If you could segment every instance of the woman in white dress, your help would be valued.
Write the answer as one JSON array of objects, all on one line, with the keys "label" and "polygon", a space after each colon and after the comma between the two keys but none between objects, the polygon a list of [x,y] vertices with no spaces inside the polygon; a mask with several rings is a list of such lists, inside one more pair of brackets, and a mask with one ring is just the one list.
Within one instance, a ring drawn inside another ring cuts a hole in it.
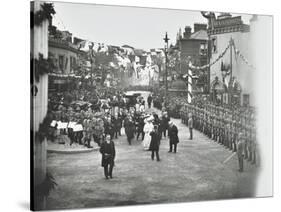
[{"label": "woman in white dress", "polygon": [[150,133],[154,128],[152,121],[153,121],[153,116],[151,116],[145,120],[144,130],[143,128],[143,130],[145,134],[144,138],[143,143],[144,150],[149,150],[150,142],[151,142],[151,138]]}]

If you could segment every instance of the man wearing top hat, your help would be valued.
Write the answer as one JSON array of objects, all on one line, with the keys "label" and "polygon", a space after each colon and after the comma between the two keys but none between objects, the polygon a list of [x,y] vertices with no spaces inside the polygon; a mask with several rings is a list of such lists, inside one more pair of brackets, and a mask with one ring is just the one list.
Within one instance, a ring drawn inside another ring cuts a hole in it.
[{"label": "man wearing top hat", "polygon": [[150,133],[151,139],[150,148],[148,148],[152,151],[151,155],[151,159],[154,160],[154,154],[156,154],[156,157],[157,161],[160,161],[159,152],[160,141],[160,137],[158,131],[158,126],[156,125],[154,125],[154,127],[152,131]]},{"label": "man wearing top hat", "polygon": [[163,134],[166,139],[166,133],[169,127],[169,123],[170,119],[166,110],[165,112],[164,110],[161,121],[160,122],[160,127],[161,133],[160,137],[162,137],[162,132]]},{"label": "man wearing top hat", "polygon": [[100,148],[100,152],[102,155],[102,160],[101,164],[103,168],[104,166],[104,174],[106,179],[112,178],[113,177],[112,175],[114,164],[115,154],[116,154],[114,142],[112,140],[110,135],[106,135],[104,143],[103,141]]},{"label": "man wearing top hat", "polygon": [[169,127],[168,131],[169,141],[170,147],[169,152],[172,152],[174,146],[174,153],[178,152],[177,151],[177,145],[179,142],[178,134],[178,130],[177,128],[171,120],[169,123]]}]

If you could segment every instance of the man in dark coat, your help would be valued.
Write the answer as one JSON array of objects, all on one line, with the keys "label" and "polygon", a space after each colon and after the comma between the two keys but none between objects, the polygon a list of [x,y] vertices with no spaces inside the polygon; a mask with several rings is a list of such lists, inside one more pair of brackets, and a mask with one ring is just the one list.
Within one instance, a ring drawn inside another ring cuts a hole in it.
[{"label": "man in dark coat", "polygon": [[169,127],[169,123],[170,119],[167,112],[164,112],[162,118],[160,122],[161,136],[162,138],[162,132],[164,136],[165,137],[166,137],[166,133]]},{"label": "man in dark coat", "polygon": [[111,139],[110,135],[106,135],[105,141],[101,143],[100,152],[102,155],[102,159],[101,166],[104,167],[104,174],[106,179],[110,178],[108,177],[112,178],[112,174],[113,170],[115,156],[116,152],[115,151],[115,147],[114,143]]},{"label": "man in dark coat", "polygon": [[122,117],[118,115],[115,119],[114,123],[115,133],[115,138],[118,138],[118,135],[121,136],[122,120]]},{"label": "man in dark coat", "polygon": [[154,129],[150,134],[151,136],[150,150],[152,151],[151,158],[153,161],[154,159],[154,153],[156,153],[157,162],[158,161],[160,161],[159,154],[160,138],[160,136],[158,132],[158,128],[155,124]]},{"label": "man in dark coat", "polygon": [[143,141],[145,133],[143,131],[144,126],[145,122],[144,124],[144,119],[142,115],[138,117],[137,117],[136,121],[137,135],[137,141],[140,135],[143,137],[141,137]]},{"label": "man in dark coat", "polygon": [[173,152],[172,151],[174,145],[174,153],[176,153],[177,149],[177,144],[179,143],[178,134],[178,130],[176,126],[175,126],[173,122],[170,121],[169,124],[168,134],[169,138],[170,149],[169,152]]},{"label": "man in dark coat", "polygon": [[129,118],[124,121],[125,132],[127,136],[127,138],[129,145],[131,145],[131,141],[134,137],[135,130],[135,126],[131,116]]},{"label": "man in dark coat", "polygon": [[157,131],[159,129],[160,125],[160,120],[157,114],[155,113],[153,114],[154,120],[153,121],[153,125],[156,125],[157,127]]},{"label": "man in dark coat", "polygon": [[151,94],[150,94],[147,99],[148,107],[151,108],[152,98]]}]

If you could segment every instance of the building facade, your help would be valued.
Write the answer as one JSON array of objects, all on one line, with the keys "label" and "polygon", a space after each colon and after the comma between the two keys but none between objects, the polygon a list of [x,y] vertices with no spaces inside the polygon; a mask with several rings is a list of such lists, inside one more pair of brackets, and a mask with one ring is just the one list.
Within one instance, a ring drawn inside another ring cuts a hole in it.
[{"label": "building facade", "polygon": [[[188,64],[187,60],[189,57],[193,65],[200,66],[206,65],[208,62],[208,43],[207,24],[201,24],[195,23],[193,33],[191,27],[187,26],[184,31],[183,36],[179,32],[178,42],[177,40],[177,45],[180,51],[180,74],[188,74]],[[196,81],[193,82],[193,91],[199,93],[208,92],[208,68],[207,71],[198,72],[192,74],[196,77]]]},{"label": "building facade", "polygon": [[225,53],[215,64],[210,67],[210,91],[213,100],[224,104],[251,105],[252,101],[254,85],[253,84],[253,72],[247,64],[238,57],[235,50],[239,50],[246,59],[250,57],[249,47],[250,31],[250,26],[243,23],[241,16],[233,17],[229,14],[222,14],[215,19],[211,27],[208,28],[208,34],[210,42],[210,61],[211,63],[217,60],[228,46],[230,44],[232,44]]},{"label": "building facade", "polygon": [[63,40],[54,38],[49,38],[49,43],[48,41],[49,47],[49,55],[52,59],[55,66],[55,68],[54,72],[56,73],[65,74],[69,74],[74,73],[76,65],[78,64],[78,57],[79,51],[76,45],[73,44],[67,40]]}]

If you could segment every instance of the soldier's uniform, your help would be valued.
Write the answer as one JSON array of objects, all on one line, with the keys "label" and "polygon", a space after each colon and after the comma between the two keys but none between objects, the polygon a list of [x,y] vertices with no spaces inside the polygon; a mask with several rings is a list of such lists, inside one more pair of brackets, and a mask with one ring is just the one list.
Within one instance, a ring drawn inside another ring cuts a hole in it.
[{"label": "soldier's uniform", "polygon": [[247,161],[249,158],[251,145],[250,136],[249,129],[247,125],[244,126],[245,140],[245,157],[244,157]]},{"label": "soldier's uniform", "polygon": [[245,142],[243,136],[242,137],[241,132],[238,137],[237,144],[237,152],[238,160],[239,168],[239,172],[243,172],[243,167],[244,169],[243,165],[244,149],[244,144]]},{"label": "soldier's uniform", "polygon": [[188,114],[190,105],[185,105],[184,114],[183,113],[184,119],[183,121],[185,125],[187,124],[188,120]]},{"label": "soldier's uniform", "polygon": [[229,149],[232,150],[234,149],[234,145],[235,139],[234,140],[235,136],[235,130],[236,122],[235,120],[231,120],[230,123],[230,130],[229,134],[230,132],[229,139]]},{"label": "soldier's uniform", "polygon": [[212,114],[210,114],[210,127],[209,138],[213,139],[213,133],[214,125],[213,127],[214,123],[214,118]]},{"label": "soldier's uniform", "polygon": [[199,122],[198,117],[198,108],[196,107],[195,106],[194,111],[192,114],[193,114],[193,125],[194,129],[198,130],[198,120]]},{"label": "soldier's uniform", "polygon": [[216,141],[217,141],[217,117],[218,116],[214,115],[213,128],[213,140]]},{"label": "soldier's uniform", "polygon": [[252,141],[251,141],[252,143],[251,148],[253,157],[252,160],[252,164],[256,164],[257,161],[258,151],[256,140],[256,130],[255,126],[252,126]]},{"label": "soldier's uniform", "polygon": [[183,105],[180,109],[179,114],[180,112],[181,123],[184,123],[184,115],[185,105]]},{"label": "soldier's uniform", "polygon": [[235,153],[237,150],[237,141],[239,132],[242,132],[243,128],[242,127],[241,121],[239,118],[237,123],[236,121],[236,125],[234,130],[234,134],[233,145],[234,145],[233,150]]},{"label": "soldier's uniform", "polygon": [[231,120],[227,118],[225,121],[225,142],[224,144],[226,148],[229,148],[230,144],[230,138],[231,124]]},{"label": "soldier's uniform", "polygon": [[221,144],[225,145],[225,118],[223,114],[221,121]]},{"label": "soldier's uniform", "polygon": [[253,159],[253,154],[254,156],[253,152],[254,148],[253,149],[254,145],[254,136],[255,138],[254,131],[254,126],[250,125],[249,128],[249,156],[248,161],[250,161],[250,163]]},{"label": "soldier's uniform", "polygon": [[202,132],[203,132],[203,110],[201,109],[199,109],[199,114],[200,112],[199,117],[199,131]]}]

